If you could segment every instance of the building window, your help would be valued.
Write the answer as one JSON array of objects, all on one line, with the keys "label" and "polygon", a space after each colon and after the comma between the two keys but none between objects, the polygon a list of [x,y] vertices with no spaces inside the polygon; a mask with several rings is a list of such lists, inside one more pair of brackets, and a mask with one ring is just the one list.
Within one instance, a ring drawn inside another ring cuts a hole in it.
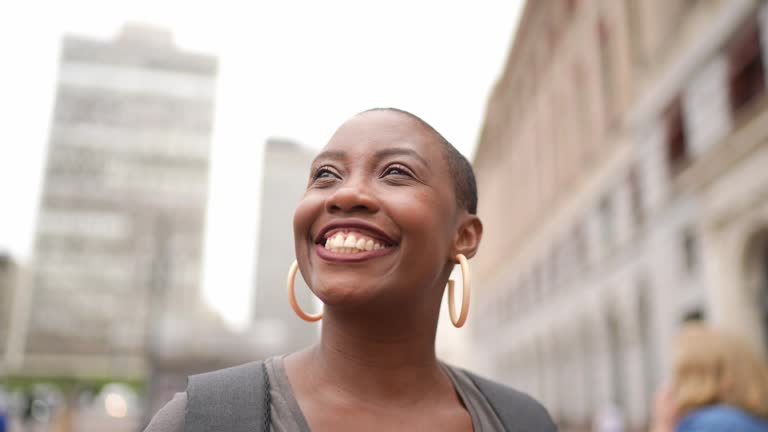
[{"label": "building window", "polygon": [[730,80],[729,84],[731,109],[735,114],[741,110],[765,92],[765,80],[758,25],[756,19],[752,18],[734,37],[730,46]]},{"label": "building window", "polygon": [[609,196],[604,196],[599,203],[599,221],[600,221],[603,245],[606,250],[612,246],[613,240],[613,211],[610,198]]},{"label": "building window", "polygon": [[507,323],[512,319],[514,315],[512,311],[512,298],[513,296],[511,291],[507,290],[501,295],[500,302],[503,310],[500,324],[503,325]]},{"label": "building window", "polygon": [[521,309],[523,299],[522,295],[524,291],[524,286],[522,285],[522,281],[517,281],[514,286],[514,290],[511,295],[512,299],[512,307],[511,312],[513,316],[517,316]]},{"label": "building window", "polygon": [[524,310],[531,306],[532,302],[531,295],[531,291],[530,287],[529,278],[526,276],[521,283],[519,295],[520,296],[519,303],[522,309]]},{"label": "building window", "polygon": [[630,38],[631,52],[632,59],[635,65],[642,65],[644,62],[643,39],[643,25],[642,14],[640,0],[625,0],[625,7],[629,37]]},{"label": "building window", "polygon": [[593,146],[592,119],[591,115],[592,111],[592,101],[590,97],[590,84],[582,67],[577,64],[574,68],[574,81],[573,85],[575,90],[576,96],[573,100],[573,105],[571,108],[575,113],[577,133],[577,145],[580,161],[585,165],[590,164],[594,158]]},{"label": "building window", "polygon": [[692,228],[686,228],[683,232],[682,240],[684,263],[686,272],[690,275],[695,274],[699,265],[699,248],[697,236]]},{"label": "building window", "polygon": [[549,272],[548,283],[550,291],[556,291],[558,287],[560,280],[560,270],[558,260],[559,256],[558,246],[553,246],[548,255],[547,259],[549,266]]},{"label": "building window", "polygon": [[546,45],[549,53],[551,54],[554,50],[556,44],[559,38],[559,33],[561,29],[557,22],[555,22],[555,16],[550,14],[545,18],[546,22]]},{"label": "building window", "polygon": [[670,106],[667,111],[666,116],[667,134],[666,132],[667,156],[670,172],[674,175],[681,171],[688,162],[690,157],[683,119],[682,106],[680,100],[676,99]]},{"label": "building window", "polygon": [[681,322],[684,323],[697,322],[701,322],[706,320],[706,315],[703,309],[699,307],[697,307],[689,310],[684,313],[681,318]]},{"label": "building window", "polygon": [[612,51],[612,45],[609,30],[604,20],[602,18],[598,23],[598,36],[600,55],[600,60],[601,74],[603,86],[604,111],[608,125],[613,122],[613,95],[615,86],[614,79],[614,57]]},{"label": "building window", "polygon": [[584,271],[587,267],[589,262],[589,253],[590,253],[584,227],[582,224],[574,226],[572,235],[573,237],[573,242],[572,246],[573,254],[578,270]]},{"label": "building window", "polygon": [[545,282],[544,273],[541,265],[537,265],[534,270],[533,275],[532,287],[533,289],[533,302],[537,305],[544,300],[544,286]]},{"label": "building window", "polygon": [[559,271],[559,283],[561,288],[566,288],[571,280],[573,272],[573,267],[570,258],[570,252],[568,248],[568,244],[565,242],[561,242],[557,250],[556,260]]},{"label": "building window", "polygon": [[643,198],[642,185],[639,168],[636,166],[632,166],[629,171],[628,178],[629,195],[630,199],[631,211],[634,224],[638,226],[642,224],[644,219],[643,204]]},{"label": "building window", "polygon": [[571,15],[575,13],[578,5],[578,1],[576,0],[566,0],[565,3],[566,3],[567,13]]}]

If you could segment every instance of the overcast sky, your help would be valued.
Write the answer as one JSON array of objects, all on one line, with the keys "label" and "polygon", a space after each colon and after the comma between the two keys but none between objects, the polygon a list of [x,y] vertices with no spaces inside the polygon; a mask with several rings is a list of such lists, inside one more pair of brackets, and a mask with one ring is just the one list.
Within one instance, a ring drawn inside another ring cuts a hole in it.
[{"label": "overcast sky", "polygon": [[246,2],[130,0],[122,1],[29,1],[7,2],[0,7],[0,131],[3,152],[0,161],[0,246],[23,261],[30,258],[52,108],[61,35],[65,33],[111,39],[125,22],[146,23],[171,29],[181,48],[213,54],[220,59],[206,243],[204,292],[207,300],[233,324],[243,323],[248,317],[254,258],[262,143],[269,136],[289,137],[315,149],[323,145],[337,126],[354,113],[372,107],[393,106],[409,110],[427,120],[466,155],[471,157],[481,126],[487,97],[503,65],[524,0],[462,1],[250,1]]}]

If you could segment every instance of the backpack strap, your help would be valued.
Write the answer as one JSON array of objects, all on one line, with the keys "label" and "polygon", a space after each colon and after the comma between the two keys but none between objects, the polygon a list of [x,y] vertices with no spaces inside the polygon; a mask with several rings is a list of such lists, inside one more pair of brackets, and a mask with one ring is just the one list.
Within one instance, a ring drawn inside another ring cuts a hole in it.
[{"label": "backpack strap", "polygon": [[528,395],[501,384],[486,379],[464,370],[467,375],[486,398],[507,432],[557,432],[557,427],[544,407]]},{"label": "backpack strap", "polygon": [[269,404],[269,382],[264,361],[257,361],[233,367],[191,376],[188,378],[187,391],[187,407],[185,415],[185,432],[269,432],[270,415]]}]

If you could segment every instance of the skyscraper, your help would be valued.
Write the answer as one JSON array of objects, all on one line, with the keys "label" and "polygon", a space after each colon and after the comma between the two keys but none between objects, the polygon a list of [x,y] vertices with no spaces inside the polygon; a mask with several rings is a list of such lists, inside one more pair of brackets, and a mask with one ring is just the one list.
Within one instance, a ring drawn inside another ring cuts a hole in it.
[{"label": "skyscraper", "polygon": [[[256,270],[256,279],[253,314],[255,331],[264,335],[260,339],[265,342],[264,352],[274,354],[294,350],[308,344],[317,337],[316,325],[304,322],[295,316],[289,305],[286,294],[286,274],[295,257],[292,220],[295,207],[306,189],[312,153],[295,142],[281,139],[269,139],[265,148],[259,231],[259,240]],[[304,308],[312,308],[311,295],[301,280],[301,276],[297,276],[297,297]]]},{"label": "skyscraper", "polygon": [[202,248],[217,61],[213,56],[185,52],[174,46],[170,32],[141,26],[126,26],[115,40],[106,41],[70,36],[63,39],[58,81],[35,244],[35,273],[24,369],[65,374],[141,375],[145,367],[144,357],[148,339],[148,323],[163,317],[179,317],[198,311]]}]

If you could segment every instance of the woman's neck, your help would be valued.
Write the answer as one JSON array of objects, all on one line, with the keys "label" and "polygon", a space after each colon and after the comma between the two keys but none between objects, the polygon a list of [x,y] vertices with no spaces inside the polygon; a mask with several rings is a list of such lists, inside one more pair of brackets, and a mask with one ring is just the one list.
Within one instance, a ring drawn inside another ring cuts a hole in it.
[{"label": "woman's neck", "polygon": [[376,318],[369,315],[365,317],[336,314],[326,308],[321,335],[320,343],[309,350],[297,354],[294,360],[295,371],[303,371],[305,379],[317,388],[375,401],[395,400],[404,403],[420,399],[446,383],[446,377],[440,370],[434,348],[436,325],[433,314],[418,314],[409,318],[406,314]]},{"label": "woman's neck", "polygon": [[360,362],[381,368],[393,368],[428,364],[432,365],[436,364],[435,347],[436,321],[419,317],[408,317],[405,313],[394,315],[389,314],[378,316],[371,313],[366,316],[351,316],[329,313],[322,324],[321,339],[318,347],[324,358],[330,359],[339,355],[356,362]]}]

